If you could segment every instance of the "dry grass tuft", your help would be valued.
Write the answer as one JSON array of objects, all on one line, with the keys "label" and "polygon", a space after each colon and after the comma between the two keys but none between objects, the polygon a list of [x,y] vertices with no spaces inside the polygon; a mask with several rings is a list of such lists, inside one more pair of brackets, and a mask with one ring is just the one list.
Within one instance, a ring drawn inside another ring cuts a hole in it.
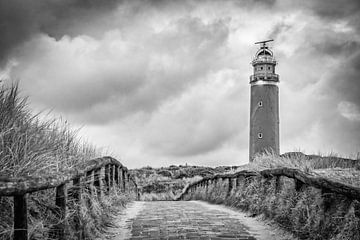
[{"label": "dry grass tuft", "polygon": [[317,175],[354,186],[360,186],[360,160],[346,159],[337,157],[333,154],[330,156],[323,156],[307,155],[297,152],[278,156],[272,153],[266,153],[260,154],[255,157],[254,161],[242,167],[241,170],[247,169],[248,170],[260,171],[266,169],[286,167],[298,169],[302,171],[313,175]]},{"label": "dry grass tuft", "polygon": [[312,169],[313,169],[311,163],[307,161],[304,155],[296,155],[292,157],[284,157],[278,156],[272,153],[267,152],[262,154],[257,155],[253,161],[248,165],[249,169],[254,170],[259,170],[275,168],[286,167],[299,169],[303,171],[308,172]]},{"label": "dry grass tuft", "polygon": [[[67,123],[60,120],[40,120],[39,114],[33,115],[27,105],[26,99],[19,97],[17,84],[8,88],[0,87],[0,176],[5,177],[39,176],[44,175],[59,174],[72,168],[77,165],[100,155],[100,151],[90,144],[79,140],[76,135],[77,131],[73,131]],[[106,226],[111,225],[112,215],[123,207],[130,197],[117,192],[109,196],[104,196],[100,203],[95,195],[89,195],[85,190],[82,195],[82,204],[78,206],[69,196],[68,211],[65,222],[69,226],[67,239],[76,239],[76,233],[74,227],[76,218],[80,219],[80,224],[84,226],[86,239],[106,238]],[[55,189],[50,189],[30,194],[28,206],[29,212],[29,239],[48,239],[50,233],[59,222],[55,200]],[[13,207],[12,197],[0,197],[0,239],[11,239],[12,235],[13,221],[12,211]],[[80,214],[74,210],[80,208]]]},{"label": "dry grass tuft", "polygon": [[0,93],[0,175],[13,177],[33,175],[38,176],[44,174],[51,174],[64,171],[71,169],[74,165],[100,155],[99,151],[93,146],[87,143],[81,142],[77,139],[76,131],[71,130],[68,124],[59,120],[39,121],[39,114],[33,115],[28,108],[26,100],[18,97],[18,86],[15,85],[9,88],[1,87]]},{"label": "dry grass tuft", "polygon": [[[347,240],[360,239],[360,218],[359,213],[360,203],[355,200],[349,199],[342,195],[328,192],[305,185],[296,191],[294,180],[286,177],[281,177],[279,183],[274,179],[266,179],[258,177],[240,177],[239,185],[234,187],[229,191],[229,181],[224,179],[205,187],[198,187],[196,191],[185,194],[185,200],[195,199],[208,201],[213,203],[224,204],[241,209],[248,212],[253,216],[259,216],[272,221],[282,228],[293,233],[300,239],[327,240],[334,240],[338,239]],[[286,167],[299,169],[310,174],[318,175],[337,181],[356,186],[360,186],[360,174],[358,160],[345,159],[332,156],[328,157],[310,156],[297,153],[293,153],[283,156],[277,156],[268,153],[257,156],[252,163],[243,166],[237,170],[249,170],[258,171],[266,169]]]}]

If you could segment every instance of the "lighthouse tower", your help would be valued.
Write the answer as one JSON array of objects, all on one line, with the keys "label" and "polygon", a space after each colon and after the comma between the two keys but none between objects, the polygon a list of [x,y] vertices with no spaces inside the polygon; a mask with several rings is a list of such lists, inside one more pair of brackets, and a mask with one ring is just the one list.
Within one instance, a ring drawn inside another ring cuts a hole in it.
[{"label": "lighthouse tower", "polygon": [[279,76],[275,72],[275,67],[277,63],[272,52],[267,45],[267,43],[274,40],[268,40],[266,41],[258,42],[254,44],[260,44],[260,48],[256,53],[254,58],[251,63],[254,69],[253,73],[250,77],[251,91],[250,118],[250,139],[249,160],[252,161],[257,153],[261,153],[266,151],[276,153],[278,156],[279,152],[279,91],[278,85],[279,81]]}]

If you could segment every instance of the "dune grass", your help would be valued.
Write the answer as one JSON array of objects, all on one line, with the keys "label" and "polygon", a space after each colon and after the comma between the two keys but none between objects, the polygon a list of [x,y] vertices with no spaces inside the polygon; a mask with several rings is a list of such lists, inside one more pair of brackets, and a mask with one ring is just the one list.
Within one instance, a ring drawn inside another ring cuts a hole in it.
[{"label": "dune grass", "polygon": [[299,153],[284,154],[283,156],[277,156],[271,153],[264,153],[255,157],[254,161],[244,167],[244,169],[254,170],[257,171],[267,169],[285,167],[298,169],[302,171],[313,175],[317,175],[341,182],[347,184],[360,187],[360,160],[354,159],[348,159],[337,157],[333,155],[328,156],[310,155]]},{"label": "dune grass", "polygon": [[307,187],[299,191],[295,190],[293,181],[283,178],[281,191],[275,192],[275,182],[264,183],[263,179],[255,178],[245,180],[238,186],[229,193],[223,189],[228,189],[228,181],[221,181],[207,188],[199,188],[196,192],[189,195],[187,199],[203,200],[218,204],[223,204],[241,209],[249,213],[250,216],[257,216],[263,219],[270,219],[283,229],[293,233],[300,239],[333,240],[339,239],[348,240],[360,239],[360,231],[359,202],[350,200],[335,194],[330,194],[324,200],[321,190],[311,187]]},{"label": "dune grass", "polygon": [[334,154],[326,156],[318,155],[306,155],[300,152],[286,153],[280,156],[275,155],[274,153],[269,152],[265,152],[257,155],[251,163],[247,165],[247,168],[258,169],[264,169],[282,167],[286,167],[300,169],[306,172],[311,171],[318,169],[322,169],[341,168],[345,169],[348,168],[352,168],[360,171],[360,160],[356,159],[349,159],[338,157]]},{"label": "dune grass", "polygon": [[[220,180],[211,184],[207,187],[200,187],[194,192],[190,192],[185,196],[185,200],[195,199],[208,201],[213,203],[224,204],[241,209],[248,212],[252,216],[258,216],[264,219],[269,219],[282,228],[296,235],[299,239],[334,240],[349,240],[360,239],[360,201],[349,199],[341,195],[328,192],[312,187],[304,185],[300,189],[296,190],[294,180],[286,177],[281,177],[277,184],[275,179],[265,179],[261,177],[240,177],[237,183],[233,182],[232,186],[236,186],[229,190],[229,179]],[[308,158],[303,155],[295,156],[285,156],[281,157],[270,154],[264,154],[259,156],[251,163],[246,166],[247,169],[256,171],[266,169],[283,167],[296,168],[313,175],[320,175],[331,178],[333,180],[339,180],[331,175],[335,171],[349,173],[359,172],[357,162],[348,163],[346,159],[334,159],[334,163],[330,157],[320,162],[313,162]],[[351,184],[356,185],[359,179],[357,174],[348,179]],[[280,188],[275,185],[279,184]]]},{"label": "dune grass", "polygon": [[15,85],[9,88],[1,87],[0,93],[0,175],[13,177],[34,175],[51,174],[64,171],[71,168],[75,165],[94,157],[99,156],[100,152],[93,146],[83,141],[77,139],[76,132],[71,129],[69,125],[59,120],[53,120],[43,121],[39,120],[39,114],[33,115],[27,105],[26,99],[19,97],[18,86]]},{"label": "dune grass", "polygon": [[[33,114],[27,104],[27,99],[19,97],[19,90],[17,84],[9,87],[0,87],[0,177],[48,176],[54,174],[59,174],[73,168],[79,164],[96,157],[100,156],[101,152],[92,145],[78,138],[75,131],[71,129],[67,123],[60,120],[42,120],[39,114]],[[84,228],[84,233],[88,239],[106,238],[106,227],[111,224],[112,214],[120,209],[130,200],[130,196],[117,192],[105,197],[99,202],[95,194],[89,195],[85,190],[82,194],[82,204],[76,206],[69,196],[68,211],[65,222],[69,227],[67,233],[67,239],[75,239],[74,220],[77,216]],[[55,189],[51,189],[29,194],[28,201],[29,220],[29,233],[30,239],[48,239],[51,232],[59,221],[55,204]],[[11,197],[0,197],[0,239],[11,239],[13,219],[12,212],[13,202]],[[75,209],[80,209],[79,215]],[[73,187],[69,186],[70,193]]]},{"label": "dune grass", "polygon": [[191,166],[179,166],[171,165],[173,166],[159,168],[145,167],[138,169],[132,169],[131,172],[135,178],[137,183],[140,188],[141,193],[140,200],[147,201],[172,200],[179,194],[181,193],[184,187],[188,184],[198,180],[205,176],[214,174],[214,173],[218,172],[217,170],[209,167]]}]

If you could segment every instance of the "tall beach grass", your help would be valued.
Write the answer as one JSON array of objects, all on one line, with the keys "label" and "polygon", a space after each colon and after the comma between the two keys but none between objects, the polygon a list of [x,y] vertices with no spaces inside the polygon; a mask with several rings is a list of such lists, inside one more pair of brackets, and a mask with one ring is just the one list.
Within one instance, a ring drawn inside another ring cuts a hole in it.
[{"label": "tall beach grass", "polygon": [[[259,176],[253,177],[240,177],[235,183],[235,179],[230,185],[228,179],[219,179],[216,183],[212,182],[209,186],[198,187],[195,192],[189,192],[185,196],[185,200],[203,200],[218,204],[225,204],[248,212],[250,216],[258,216],[263,219],[269,219],[282,228],[296,235],[299,239],[328,240],[360,240],[360,202],[346,197],[342,195],[329,192],[313,187],[305,185],[297,190],[294,180],[286,177],[281,177],[278,183],[276,179],[265,179]],[[324,177],[337,181],[359,187],[359,177],[358,160],[344,159],[329,157],[315,161],[303,154],[279,156],[267,153],[257,156],[252,163],[242,167],[240,171],[246,169],[256,171],[273,168],[285,167],[298,169],[312,175]]]},{"label": "tall beach grass", "polygon": [[[46,176],[63,173],[86,161],[99,156],[101,152],[92,145],[78,138],[75,131],[65,122],[57,119],[51,120],[40,119],[40,115],[32,113],[25,98],[20,97],[18,85],[13,85],[9,87],[0,86],[0,177],[5,178],[9,177]],[[130,196],[124,193],[116,192],[110,195],[104,195],[100,202],[96,196],[85,191],[82,194],[82,204],[76,206],[75,202],[69,198],[67,215],[65,220],[67,224],[67,239],[76,239],[76,233],[74,229],[74,222],[75,216],[79,219],[84,228],[83,234],[89,239],[103,238],[107,237],[106,227],[111,225],[112,215],[119,210],[130,200]],[[29,226],[29,239],[49,239],[53,228],[59,223],[55,203],[55,189],[51,189],[29,194],[28,200]],[[0,239],[12,239],[13,217],[12,213],[13,203],[11,197],[0,197]],[[69,193],[73,187],[69,185]],[[80,209],[79,213],[73,209]]]}]

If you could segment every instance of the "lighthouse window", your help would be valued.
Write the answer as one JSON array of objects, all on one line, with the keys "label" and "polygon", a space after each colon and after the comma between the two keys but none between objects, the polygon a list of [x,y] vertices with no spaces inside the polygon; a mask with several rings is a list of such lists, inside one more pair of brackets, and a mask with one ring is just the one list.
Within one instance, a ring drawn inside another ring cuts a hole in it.
[{"label": "lighthouse window", "polygon": [[263,70],[263,67],[260,67],[260,70]]},{"label": "lighthouse window", "polygon": [[258,104],[259,107],[263,106],[263,102],[261,101],[259,101]]},{"label": "lighthouse window", "polygon": [[258,138],[261,139],[263,138],[263,134],[262,133],[258,133]]},{"label": "lighthouse window", "polygon": [[271,70],[271,67],[268,67],[268,70]]}]

